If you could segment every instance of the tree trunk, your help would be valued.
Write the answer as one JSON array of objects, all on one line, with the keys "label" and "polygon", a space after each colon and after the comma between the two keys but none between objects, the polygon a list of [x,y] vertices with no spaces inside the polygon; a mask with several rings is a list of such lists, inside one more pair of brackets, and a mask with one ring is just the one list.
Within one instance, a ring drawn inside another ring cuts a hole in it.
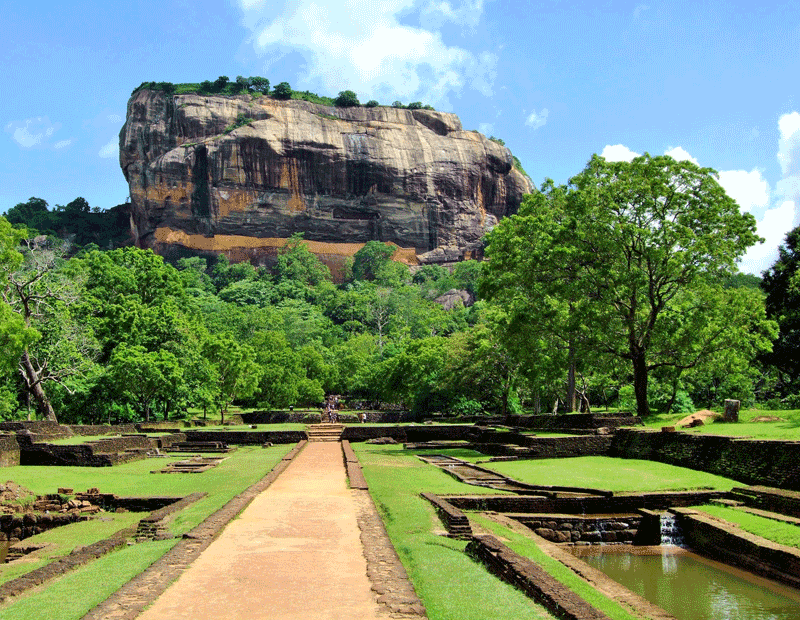
[{"label": "tree trunk", "polygon": [[57,418],[52,406],[42,386],[37,373],[30,359],[27,349],[23,353],[20,361],[27,390],[36,402],[37,408],[43,419],[55,422],[57,422]]},{"label": "tree trunk", "polygon": [[648,370],[644,353],[643,351],[639,351],[632,356],[634,388],[637,406],[637,415],[641,417],[646,417],[650,414],[648,399]]},{"label": "tree trunk", "polygon": [[574,412],[576,409],[576,383],[575,374],[576,370],[575,363],[575,352],[572,340],[570,340],[568,347],[568,370],[567,393],[567,399],[566,401],[568,412]]}]

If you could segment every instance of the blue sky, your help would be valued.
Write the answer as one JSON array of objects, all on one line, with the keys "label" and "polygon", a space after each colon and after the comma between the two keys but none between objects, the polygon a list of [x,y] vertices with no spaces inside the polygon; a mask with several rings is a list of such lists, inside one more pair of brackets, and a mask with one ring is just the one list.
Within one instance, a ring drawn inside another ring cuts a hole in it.
[{"label": "blue sky", "polygon": [[223,75],[257,75],[332,96],[345,89],[355,90],[362,101],[374,98],[382,103],[419,101],[459,114],[465,127],[504,139],[537,184],[548,176],[562,183],[582,169],[593,152],[620,159],[644,152],[689,157],[720,172],[720,181],[743,208],[756,216],[765,245],[752,249],[740,267],[754,274],[771,265],[785,233],[800,222],[800,4],[793,2],[742,3],[726,2],[511,2],[504,0],[234,0],[86,1],[5,3],[0,16],[3,85],[0,103],[0,212],[35,195],[53,206],[83,195],[92,206],[107,208],[125,201],[128,190],[117,161],[117,138],[130,92],[143,81],[195,82]]}]

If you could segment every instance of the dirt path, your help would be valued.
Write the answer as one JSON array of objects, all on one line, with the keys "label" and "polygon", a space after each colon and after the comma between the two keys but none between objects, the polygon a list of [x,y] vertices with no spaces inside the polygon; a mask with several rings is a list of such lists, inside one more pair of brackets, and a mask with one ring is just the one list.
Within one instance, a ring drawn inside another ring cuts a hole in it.
[{"label": "dirt path", "polygon": [[383,618],[369,582],[357,524],[357,505],[352,491],[346,487],[345,474],[340,444],[332,442],[313,442],[308,444],[281,476],[229,525],[176,582],[158,598],[151,608],[139,616],[140,620],[187,619],[197,620],[272,619],[327,619],[356,618],[365,620]]}]

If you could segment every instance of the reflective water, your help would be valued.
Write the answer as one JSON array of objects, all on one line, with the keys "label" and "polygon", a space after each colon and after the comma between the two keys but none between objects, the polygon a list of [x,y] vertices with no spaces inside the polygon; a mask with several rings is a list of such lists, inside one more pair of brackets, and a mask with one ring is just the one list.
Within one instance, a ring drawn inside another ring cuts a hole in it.
[{"label": "reflective water", "polygon": [[587,548],[575,548],[575,554],[619,583],[682,620],[797,620],[800,616],[800,591],[705,558],[676,547],[650,547],[646,550],[629,547],[591,547]]}]

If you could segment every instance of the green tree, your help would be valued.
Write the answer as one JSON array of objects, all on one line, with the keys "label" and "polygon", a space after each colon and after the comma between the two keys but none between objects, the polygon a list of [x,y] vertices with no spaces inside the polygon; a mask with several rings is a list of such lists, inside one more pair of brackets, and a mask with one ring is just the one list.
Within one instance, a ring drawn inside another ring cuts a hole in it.
[{"label": "green tree", "polygon": [[354,91],[348,90],[344,90],[346,91],[341,91],[335,99],[334,104],[338,107],[354,107],[360,105],[357,95]]},{"label": "green tree", "polygon": [[171,352],[165,350],[147,351],[144,347],[121,344],[115,349],[108,366],[109,379],[116,390],[119,399],[130,404],[142,419],[149,421],[155,403],[161,399],[171,399],[175,392],[182,389],[184,375],[181,363]]},{"label": "green tree", "polygon": [[376,100],[369,100],[365,105],[365,107],[371,108],[373,107],[377,107],[380,105],[378,101]]},{"label": "green tree", "polygon": [[7,211],[5,218],[10,224],[22,225],[40,232],[45,232],[51,229],[53,222],[52,215],[48,208],[48,203],[40,198],[32,197],[24,203],[19,203]]},{"label": "green tree", "polygon": [[269,79],[257,76],[249,78],[249,85],[251,90],[265,94],[269,94],[270,84]]},{"label": "green tree", "polygon": [[275,99],[284,100],[291,99],[292,94],[292,90],[290,84],[286,82],[281,82],[274,87],[272,95]]},{"label": "green tree", "polygon": [[796,227],[787,234],[785,241],[779,248],[779,257],[772,266],[763,273],[761,286],[766,295],[766,307],[768,316],[779,324],[779,333],[771,352],[763,357],[764,361],[777,369],[781,375],[779,381],[783,397],[791,393],[797,393],[800,388],[800,227]]},{"label": "green tree", "polygon": [[325,281],[331,281],[330,270],[307,247],[303,242],[302,234],[294,234],[280,250],[275,270],[277,282],[291,282],[298,285],[314,287]]},{"label": "green tree", "polygon": [[97,353],[97,345],[91,327],[77,317],[74,308],[83,291],[83,280],[71,277],[63,267],[63,246],[53,241],[36,239],[23,242],[22,261],[13,273],[7,273],[4,284],[3,299],[5,304],[23,320],[27,332],[34,330],[40,337],[25,346],[19,359],[19,372],[28,393],[35,400],[38,411],[45,420],[58,421],[45,387],[49,384],[58,384],[70,391],[68,379],[86,372]]},{"label": "green tree", "polygon": [[225,76],[220,76],[213,82],[214,88],[217,92],[222,92],[230,81],[229,77]]},{"label": "green tree", "polygon": [[354,256],[352,271],[354,280],[374,280],[380,268],[391,259],[395,251],[394,247],[386,243],[373,240],[366,243]]},{"label": "green tree", "polygon": [[27,325],[22,316],[13,310],[11,304],[16,302],[16,296],[13,287],[12,277],[19,267],[23,260],[23,256],[18,250],[19,244],[25,236],[25,231],[14,229],[5,218],[0,217],[0,292],[3,296],[0,300],[0,374],[16,366],[22,354],[30,344],[41,336],[34,328]]},{"label": "green tree", "polygon": [[[735,272],[736,262],[757,239],[753,216],[741,213],[736,202],[725,194],[713,170],[685,161],[680,163],[667,156],[655,157],[646,154],[631,161],[611,163],[595,155],[580,174],[570,179],[568,188],[546,183],[541,192],[526,197],[518,215],[503,221],[489,234],[486,292],[504,302],[517,296],[546,295],[560,302],[564,328],[574,332],[581,327],[590,332],[597,352],[629,361],[639,415],[648,415],[648,375],[653,369],[676,366],[675,341],[664,327],[667,313],[681,297],[723,281]],[[687,305],[686,312],[708,312]]]},{"label": "green tree", "polygon": [[216,404],[224,423],[224,416],[229,406],[235,399],[249,397],[257,392],[260,379],[263,371],[255,361],[255,354],[252,348],[246,344],[240,344],[228,337],[218,336],[212,338],[204,345],[204,355],[213,365],[216,371]]}]

